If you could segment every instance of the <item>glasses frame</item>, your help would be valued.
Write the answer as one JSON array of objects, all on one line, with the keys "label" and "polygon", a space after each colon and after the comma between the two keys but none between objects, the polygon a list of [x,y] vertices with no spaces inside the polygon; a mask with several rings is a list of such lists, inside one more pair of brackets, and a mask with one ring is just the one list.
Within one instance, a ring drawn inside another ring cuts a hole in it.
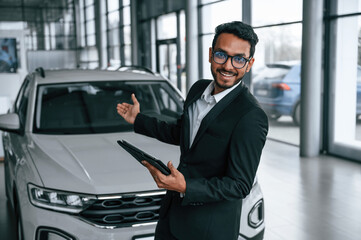
[{"label": "glasses frame", "polygon": [[[228,60],[230,56],[231,58],[231,63],[233,67],[237,69],[241,69],[245,67],[247,64],[248,63],[249,63],[252,58],[253,57],[248,58],[248,59],[240,55],[235,55],[233,56],[229,55],[226,53],[222,51],[212,51],[212,58],[215,63],[220,64],[225,64]],[[240,57],[246,60],[244,65],[241,67],[235,67],[233,63],[234,56],[235,57]],[[226,55],[226,58],[224,62],[223,63],[219,62],[216,61],[214,56],[215,54],[216,53],[222,53]]]}]

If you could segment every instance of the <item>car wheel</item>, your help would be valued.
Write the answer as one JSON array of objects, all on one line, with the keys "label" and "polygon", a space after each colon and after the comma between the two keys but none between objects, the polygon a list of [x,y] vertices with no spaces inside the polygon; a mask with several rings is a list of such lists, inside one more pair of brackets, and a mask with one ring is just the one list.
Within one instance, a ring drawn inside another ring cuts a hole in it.
[{"label": "car wheel", "polygon": [[293,116],[293,121],[295,125],[299,126],[300,124],[300,103],[297,103],[294,109]]},{"label": "car wheel", "polygon": [[272,114],[268,115],[270,121],[276,121],[283,115],[277,114]]},{"label": "car wheel", "polygon": [[8,186],[9,172],[7,160],[5,155],[4,164],[4,175],[5,191],[6,197],[9,202],[11,200],[10,195],[10,189],[9,191]]},{"label": "car wheel", "polygon": [[15,209],[16,225],[16,239],[18,240],[22,240],[24,239],[23,234],[23,228],[22,224],[21,213],[18,198],[16,198]]}]

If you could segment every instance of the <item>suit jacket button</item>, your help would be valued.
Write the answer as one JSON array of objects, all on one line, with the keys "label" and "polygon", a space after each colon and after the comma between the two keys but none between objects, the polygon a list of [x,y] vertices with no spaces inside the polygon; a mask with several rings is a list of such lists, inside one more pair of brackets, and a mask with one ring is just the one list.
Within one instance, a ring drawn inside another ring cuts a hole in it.
[{"label": "suit jacket button", "polygon": [[183,162],[182,167],[186,168],[188,166],[186,165],[188,164],[184,163]]}]

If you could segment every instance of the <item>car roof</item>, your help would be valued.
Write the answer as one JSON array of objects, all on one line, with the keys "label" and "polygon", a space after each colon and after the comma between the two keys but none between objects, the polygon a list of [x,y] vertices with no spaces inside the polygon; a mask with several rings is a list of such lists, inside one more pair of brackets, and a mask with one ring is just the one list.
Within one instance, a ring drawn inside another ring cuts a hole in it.
[{"label": "car roof", "polygon": [[138,80],[167,80],[159,75],[138,71],[118,71],[100,70],[78,69],[69,69],[67,70],[48,70],[36,71],[33,73],[35,77],[35,81],[39,84],[61,83],[78,82],[101,81],[107,80],[110,81],[125,80],[129,81]]}]

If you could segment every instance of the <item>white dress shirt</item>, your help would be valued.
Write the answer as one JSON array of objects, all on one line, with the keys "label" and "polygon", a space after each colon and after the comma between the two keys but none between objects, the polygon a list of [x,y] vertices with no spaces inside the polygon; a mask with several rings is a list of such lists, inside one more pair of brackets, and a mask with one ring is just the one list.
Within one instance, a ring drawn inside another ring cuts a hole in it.
[{"label": "white dress shirt", "polygon": [[240,84],[241,81],[232,87],[225,90],[217,94],[213,95],[212,94],[212,93],[214,89],[215,83],[216,82],[212,81],[205,90],[200,98],[190,106],[188,110],[190,122],[190,143],[189,147],[191,146],[198,131],[200,126],[203,119],[214,106],[224,97]]}]

